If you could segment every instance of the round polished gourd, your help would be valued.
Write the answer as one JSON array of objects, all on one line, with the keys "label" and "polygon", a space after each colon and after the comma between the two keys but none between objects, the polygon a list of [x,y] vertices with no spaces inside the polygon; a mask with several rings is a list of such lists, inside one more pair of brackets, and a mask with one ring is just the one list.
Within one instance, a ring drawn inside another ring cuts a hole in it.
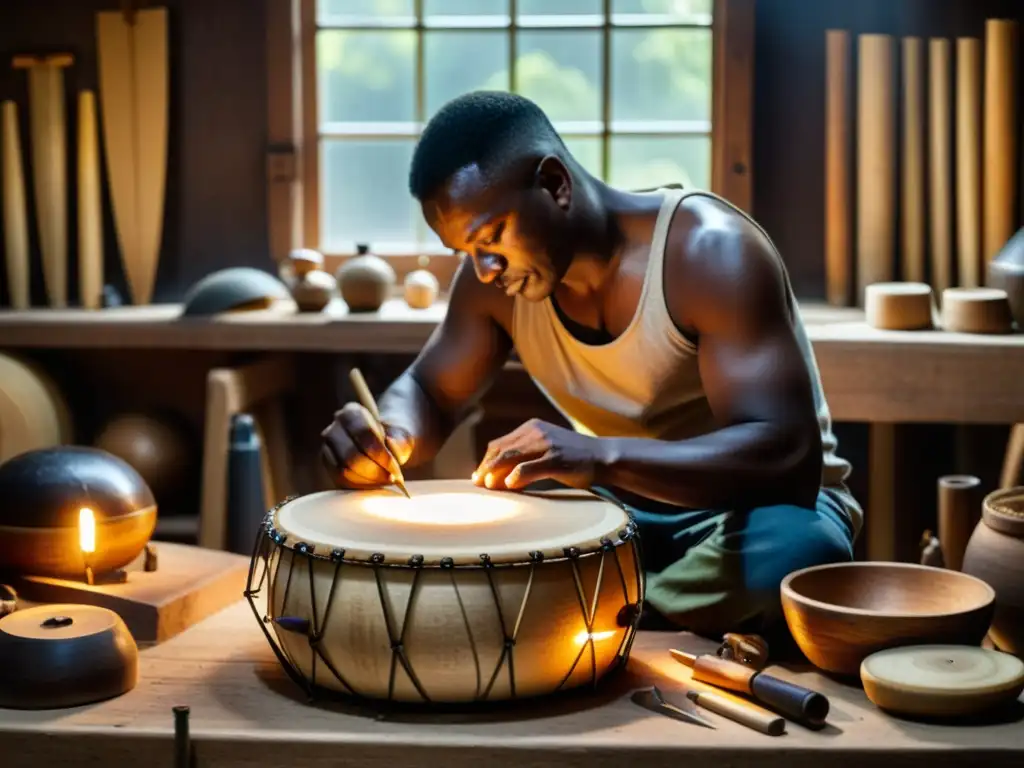
[{"label": "round polished gourd", "polygon": [[20,609],[0,620],[0,707],[12,709],[49,709],[81,706],[116,697],[133,689],[138,681],[138,647],[124,622],[115,612],[98,606],[67,604],[53,604]]},{"label": "round polished gourd", "polygon": [[410,499],[391,489],[368,491],[326,491],[288,500],[270,512],[251,568],[250,601],[264,597],[272,631],[259,622],[290,677],[309,692],[319,689],[374,699],[409,702],[449,703],[531,697],[594,683],[626,660],[638,621],[644,586],[636,528],[621,507],[584,491],[519,493],[484,490],[466,481],[409,481]]},{"label": "round polished gourd", "polygon": [[[100,573],[123,567],[136,558],[151,538],[157,519],[157,505],[151,490],[140,474],[125,461],[101,449],[81,446],[60,446],[22,453],[0,466],[0,569],[38,576],[81,577],[87,566]],[[86,555],[81,548],[80,516],[83,508],[91,510],[95,526],[94,551]]]}]

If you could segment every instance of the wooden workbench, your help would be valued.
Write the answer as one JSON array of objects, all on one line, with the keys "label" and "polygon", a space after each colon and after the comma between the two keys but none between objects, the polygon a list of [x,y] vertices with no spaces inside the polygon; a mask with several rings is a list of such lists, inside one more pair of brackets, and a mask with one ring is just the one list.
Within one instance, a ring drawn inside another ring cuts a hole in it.
[{"label": "wooden workbench", "polygon": [[407,768],[603,768],[635,766],[666,768],[695,765],[741,768],[840,768],[983,765],[998,768],[1024,765],[1024,727],[1016,709],[1000,723],[977,726],[938,726],[899,720],[876,711],[860,689],[831,682],[811,671],[775,669],[775,673],[824,692],[831,700],[830,726],[817,733],[790,723],[787,734],[773,739],[704,711],[718,727],[712,730],[649,713],[630,702],[629,691],[653,683],[668,687],[687,672],[665,652],[674,645],[694,651],[710,650],[708,643],[673,633],[640,633],[627,672],[597,691],[584,690],[564,699],[532,702],[503,712],[377,717],[338,705],[309,705],[277,663],[248,605],[241,601],[164,644],[142,651],[139,686],[119,699],[71,710],[48,712],[0,711],[0,764],[7,768],[144,765],[148,768],[171,768],[173,752],[173,706],[188,705],[197,768],[240,766]]}]

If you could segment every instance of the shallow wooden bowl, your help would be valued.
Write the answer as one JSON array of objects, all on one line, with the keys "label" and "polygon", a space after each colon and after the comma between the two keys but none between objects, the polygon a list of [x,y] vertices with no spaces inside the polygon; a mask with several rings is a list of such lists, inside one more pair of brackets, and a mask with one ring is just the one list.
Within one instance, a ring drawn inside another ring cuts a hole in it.
[{"label": "shallow wooden bowl", "polygon": [[842,676],[858,676],[861,663],[868,655],[884,649],[908,645],[935,644],[980,645],[993,618],[995,592],[986,582],[963,573],[921,565],[889,562],[856,562],[817,566],[792,572],[781,583],[781,599],[785,618],[794,639],[806,657],[820,669]]}]

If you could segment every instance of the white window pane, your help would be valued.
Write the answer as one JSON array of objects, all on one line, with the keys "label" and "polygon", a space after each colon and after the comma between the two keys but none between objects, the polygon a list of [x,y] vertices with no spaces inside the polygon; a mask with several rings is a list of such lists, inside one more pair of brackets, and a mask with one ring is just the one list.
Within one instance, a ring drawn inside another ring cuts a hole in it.
[{"label": "white window pane", "polygon": [[385,122],[392,121],[407,122],[415,120],[415,79],[414,75],[416,36],[412,30],[384,31],[354,31],[326,30],[317,33],[317,63],[319,79],[319,118],[321,122]]},{"label": "white window pane", "polygon": [[643,30],[615,29],[612,33],[612,114],[614,120],[709,120],[711,107],[711,32],[705,29],[665,29]]},{"label": "white window pane", "polygon": [[566,137],[564,141],[571,154],[583,167],[597,178],[601,179],[601,137]]},{"label": "white window pane", "polygon": [[603,0],[519,0],[517,7],[517,13],[522,16],[539,15],[587,15],[603,13]]},{"label": "white window pane", "polygon": [[694,23],[701,23],[712,14],[713,0],[612,0],[612,14],[646,14],[671,17],[678,21]]},{"label": "white window pane", "polygon": [[619,137],[611,138],[610,151],[610,184],[622,189],[637,190],[677,183],[687,187],[710,189],[710,160],[711,144],[710,137]]},{"label": "white window pane", "polygon": [[408,191],[407,180],[414,144],[414,140],[323,140],[321,144],[321,249],[330,252],[353,252],[355,243],[364,242],[385,251],[390,244],[407,244],[416,240],[416,204]]},{"label": "white window pane", "polygon": [[424,13],[425,17],[436,16],[459,15],[475,16],[507,15],[509,11],[509,0],[424,0]]},{"label": "white window pane", "polygon": [[397,17],[414,15],[414,0],[318,0],[317,5],[318,16],[338,16],[355,17],[369,19],[385,19]]},{"label": "white window pane", "polygon": [[509,42],[508,33],[503,31],[428,31],[424,33],[425,39],[425,100],[428,119],[446,102],[464,93],[475,90],[509,90]]},{"label": "white window pane", "polygon": [[517,36],[517,91],[538,103],[553,121],[596,121],[601,119],[601,33],[595,30],[566,31],[533,30],[519,32]]}]

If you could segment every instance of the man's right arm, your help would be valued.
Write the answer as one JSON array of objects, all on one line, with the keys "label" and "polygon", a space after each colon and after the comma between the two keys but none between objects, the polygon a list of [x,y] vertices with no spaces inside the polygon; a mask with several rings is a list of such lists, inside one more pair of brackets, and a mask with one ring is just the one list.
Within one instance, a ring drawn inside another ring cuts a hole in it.
[{"label": "man's right arm", "polygon": [[[412,364],[387,389],[378,399],[378,404],[392,447],[403,465],[411,466],[428,461],[435,455],[454,429],[479,400],[500,372],[512,348],[511,339],[496,315],[506,297],[478,280],[470,263],[467,259],[459,268],[453,281],[444,318]],[[347,404],[335,416],[334,421],[323,433],[327,459],[338,468],[338,485],[358,486],[388,483],[387,473],[379,467],[387,465],[387,458],[369,426],[367,412],[356,404]]]}]

